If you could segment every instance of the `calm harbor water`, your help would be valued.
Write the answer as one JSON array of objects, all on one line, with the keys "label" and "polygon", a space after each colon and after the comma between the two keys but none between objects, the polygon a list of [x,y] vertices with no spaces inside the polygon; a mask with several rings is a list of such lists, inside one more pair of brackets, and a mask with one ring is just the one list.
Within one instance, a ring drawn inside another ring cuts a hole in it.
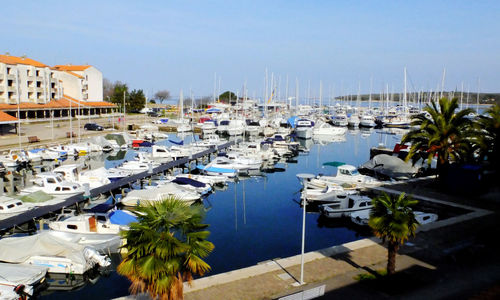
[{"label": "calm harbor water", "polygon": [[[213,270],[206,275],[211,275],[253,265],[263,261],[299,254],[301,247],[302,209],[298,202],[300,195],[300,184],[296,177],[296,173],[321,173],[328,174],[336,172],[336,168],[321,165],[330,161],[340,161],[357,166],[369,160],[369,149],[382,143],[391,148],[401,139],[401,133],[385,129],[357,130],[348,130],[344,140],[333,142],[308,140],[299,142],[311,151],[297,156],[294,162],[278,163],[274,173],[265,173],[261,176],[245,178],[235,183],[229,183],[226,190],[219,190],[207,197],[203,203],[207,210],[205,222],[210,225],[209,229],[211,233],[209,240],[214,243],[215,249],[206,260]],[[106,299],[127,295],[129,284],[127,279],[117,274],[114,268],[108,274],[95,278],[91,282],[82,278],[75,278],[74,283],[82,285],[71,291],[47,291],[42,295],[42,299]],[[306,251],[311,251],[360,239],[366,236],[355,229],[349,222],[325,222],[313,208],[306,216]],[[130,158],[135,154],[131,151],[106,160],[107,167],[119,163],[125,158]],[[63,278],[59,282],[63,287],[69,282]],[[119,257],[114,257],[114,266],[119,263]]]}]

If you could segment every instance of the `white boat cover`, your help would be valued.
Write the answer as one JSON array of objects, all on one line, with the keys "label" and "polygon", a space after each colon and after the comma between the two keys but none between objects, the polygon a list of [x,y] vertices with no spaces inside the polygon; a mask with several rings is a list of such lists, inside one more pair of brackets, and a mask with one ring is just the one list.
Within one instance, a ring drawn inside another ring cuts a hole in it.
[{"label": "white boat cover", "polygon": [[6,263],[0,263],[0,283],[17,285],[19,284],[30,285],[37,282],[43,278],[47,272],[48,268],[39,266],[29,265],[12,264]]},{"label": "white boat cover", "polygon": [[357,169],[365,168],[374,172],[396,179],[408,179],[414,176],[418,172],[418,168],[414,167],[410,162],[405,162],[401,159],[395,156],[384,154],[380,154],[375,156],[370,160],[363,164]]},{"label": "white boat cover", "polygon": [[15,263],[23,263],[31,257],[34,256],[56,256],[68,258],[75,262],[83,265],[87,265],[87,261],[84,255],[85,246],[59,239],[47,232],[42,231],[38,234],[28,236],[4,238],[0,240],[0,261]]}]

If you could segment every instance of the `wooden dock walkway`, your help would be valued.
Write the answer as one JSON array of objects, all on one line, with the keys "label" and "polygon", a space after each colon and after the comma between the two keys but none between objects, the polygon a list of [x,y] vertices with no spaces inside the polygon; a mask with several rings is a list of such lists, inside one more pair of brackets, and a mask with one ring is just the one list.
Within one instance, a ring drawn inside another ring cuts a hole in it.
[{"label": "wooden dock walkway", "polygon": [[[214,147],[208,149],[192,155],[192,156],[165,163],[153,169],[152,172],[146,171],[130,176],[100,187],[90,190],[90,198],[95,197],[101,194],[106,194],[122,188],[129,187],[133,183],[158,174],[166,172],[171,169],[182,166],[221,150],[225,149],[234,144],[234,142],[227,142],[227,143]],[[11,217],[0,220],[0,236],[17,227],[27,224],[35,227],[37,220],[58,212],[67,207],[78,206],[79,204],[88,200],[83,194],[78,194],[72,196],[61,202],[56,204],[39,207]]]}]

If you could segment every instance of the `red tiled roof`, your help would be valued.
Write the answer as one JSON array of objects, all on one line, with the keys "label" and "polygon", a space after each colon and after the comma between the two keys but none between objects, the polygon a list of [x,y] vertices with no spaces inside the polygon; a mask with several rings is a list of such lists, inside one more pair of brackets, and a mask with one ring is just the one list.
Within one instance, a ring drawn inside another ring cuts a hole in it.
[{"label": "red tiled roof", "polygon": [[83,71],[88,68],[92,66],[88,65],[55,65],[53,68],[57,70],[66,71]]},{"label": "red tiled roof", "polygon": [[86,78],[78,74],[71,71],[65,71],[65,72],[81,79],[82,79]]},{"label": "red tiled roof", "polygon": [[31,65],[37,67],[48,67],[48,66],[40,62],[24,57],[19,57],[7,55],[0,55],[0,63],[11,64],[13,65],[18,64]]},{"label": "red tiled roof", "polygon": [[2,111],[0,111],[0,123],[12,123],[18,121],[18,119]]}]

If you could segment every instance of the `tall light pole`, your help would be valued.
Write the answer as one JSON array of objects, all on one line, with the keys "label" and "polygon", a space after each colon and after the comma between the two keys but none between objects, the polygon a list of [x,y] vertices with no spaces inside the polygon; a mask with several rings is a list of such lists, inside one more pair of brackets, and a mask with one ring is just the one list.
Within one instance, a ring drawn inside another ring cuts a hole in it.
[{"label": "tall light pole", "polygon": [[312,174],[304,173],[300,173],[296,175],[298,179],[302,182],[305,193],[304,192],[303,203],[303,208],[302,229],[302,235],[301,256],[301,266],[300,285],[304,284],[304,261],[305,239],[305,229],[306,211],[306,207],[307,201],[306,197],[308,181],[313,178],[316,177]]}]

